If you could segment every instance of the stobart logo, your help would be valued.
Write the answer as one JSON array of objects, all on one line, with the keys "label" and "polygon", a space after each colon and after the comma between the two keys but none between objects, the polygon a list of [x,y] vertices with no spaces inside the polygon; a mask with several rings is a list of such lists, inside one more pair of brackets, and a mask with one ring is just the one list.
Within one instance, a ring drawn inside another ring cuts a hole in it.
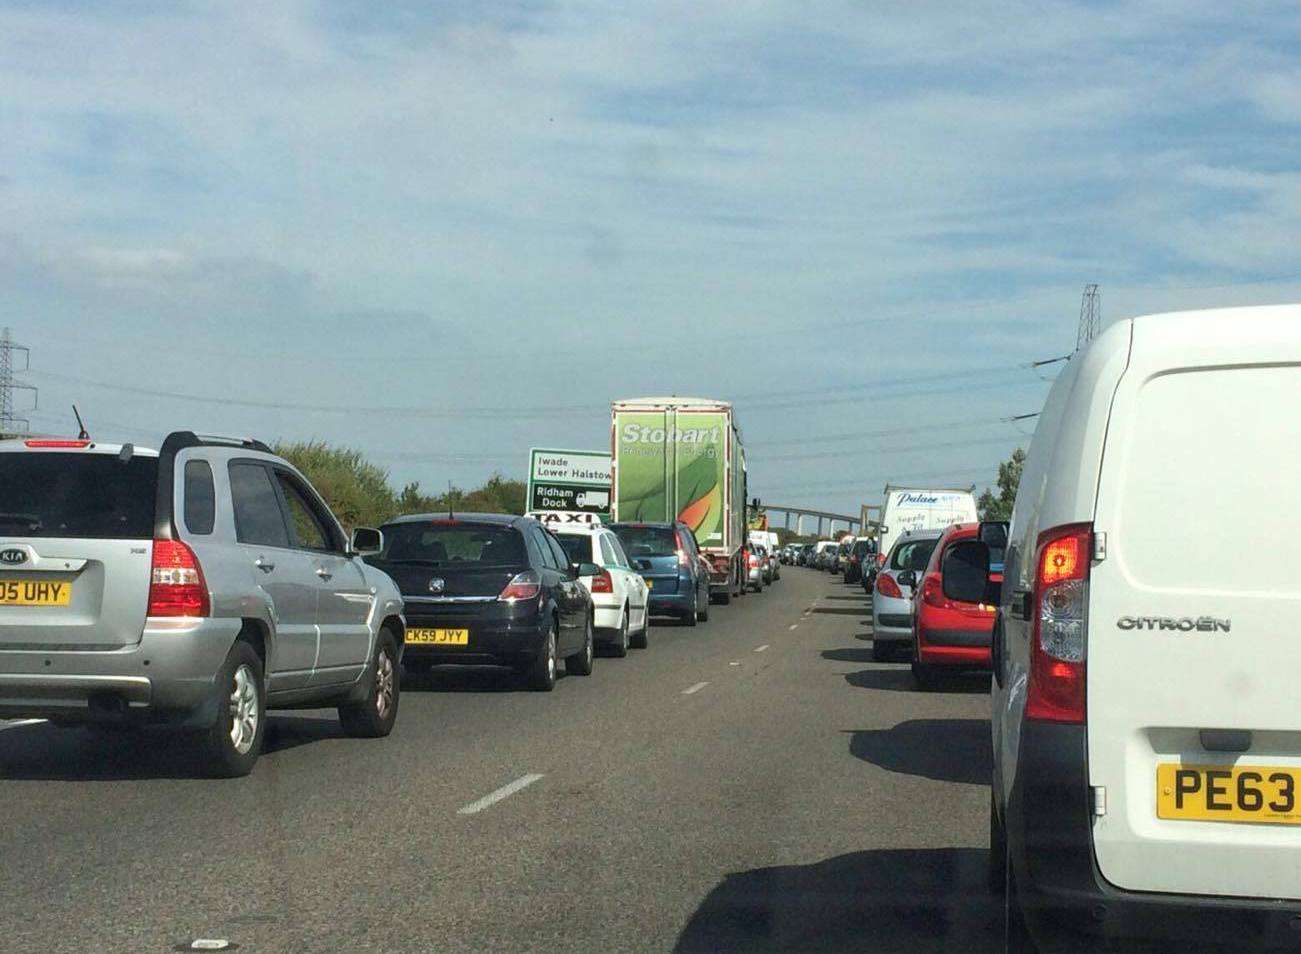
[{"label": "stobart logo", "polygon": [[675,443],[690,444],[716,444],[721,442],[721,427],[699,428],[666,428],[634,423],[628,423],[623,426],[621,434],[621,441],[626,444],[635,443],[661,443],[667,440]]}]

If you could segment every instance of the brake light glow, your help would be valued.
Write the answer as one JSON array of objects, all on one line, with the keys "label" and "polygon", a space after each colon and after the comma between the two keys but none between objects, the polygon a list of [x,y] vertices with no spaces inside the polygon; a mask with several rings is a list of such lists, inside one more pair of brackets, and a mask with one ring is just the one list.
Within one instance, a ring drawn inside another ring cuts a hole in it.
[{"label": "brake light glow", "polygon": [[530,570],[516,575],[501,592],[498,597],[498,601],[513,602],[533,599],[537,597],[541,591],[541,577],[536,571]]},{"label": "brake light glow", "polygon": [[594,593],[604,593],[608,594],[613,592],[613,582],[611,574],[606,569],[602,569],[598,574],[590,578],[590,592]]},{"label": "brake light glow", "polygon": [[938,572],[927,575],[923,582],[921,596],[923,602],[928,605],[939,608],[951,608],[951,602],[943,593],[941,576]]},{"label": "brake light glow", "polygon": [[875,586],[877,592],[884,597],[898,599],[903,598],[902,590],[894,579],[887,574],[883,573],[878,575]]},{"label": "brake light glow", "polygon": [[151,579],[148,597],[147,615],[153,617],[205,617],[210,615],[210,599],[201,567],[193,550],[183,542],[174,540],[154,540],[152,552]]},{"label": "brake light glow", "polygon": [[1063,723],[1084,723],[1085,717],[1087,610],[1092,539],[1092,525],[1087,523],[1067,525],[1049,530],[1040,535],[1036,567],[1032,645],[1026,707],[1026,718]]},{"label": "brake light glow", "polygon": [[747,558],[747,565],[752,568],[757,567],[760,565],[757,554],[753,552],[749,552]]},{"label": "brake light glow", "polygon": [[69,439],[30,439],[25,441],[25,446],[31,448],[51,448],[74,449],[86,448],[91,444],[91,440]]}]

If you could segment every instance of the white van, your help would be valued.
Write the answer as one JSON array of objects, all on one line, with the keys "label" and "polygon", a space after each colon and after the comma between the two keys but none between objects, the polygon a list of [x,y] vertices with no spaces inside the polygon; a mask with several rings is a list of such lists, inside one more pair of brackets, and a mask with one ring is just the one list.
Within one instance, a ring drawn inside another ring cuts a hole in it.
[{"label": "white van", "polygon": [[1027,457],[1011,523],[1001,603],[993,638],[991,880],[1006,884],[1032,935],[1063,929],[1114,936],[1189,936],[1236,951],[1297,942],[1301,911],[1301,708],[1299,704],[1301,576],[1286,547],[1301,536],[1301,305],[1156,315],[1115,323],[1067,364],[1048,397]]},{"label": "white van", "polygon": [[943,529],[954,523],[976,522],[978,518],[973,488],[959,489],[910,489],[887,484],[884,490],[885,500],[880,522],[878,555],[886,555],[902,532]]}]

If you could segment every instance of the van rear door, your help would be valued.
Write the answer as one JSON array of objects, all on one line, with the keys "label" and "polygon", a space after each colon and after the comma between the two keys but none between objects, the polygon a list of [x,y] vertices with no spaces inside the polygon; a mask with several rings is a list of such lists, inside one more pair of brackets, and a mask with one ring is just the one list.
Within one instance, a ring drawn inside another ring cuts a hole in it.
[{"label": "van rear door", "polygon": [[1116,391],[1098,488],[1094,531],[1105,536],[1105,555],[1092,566],[1088,612],[1087,711],[1090,785],[1105,789],[1105,812],[1094,821],[1094,845],[1100,872],[1123,890],[1301,899],[1301,710],[1297,706],[1297,676],[1301,669],[1301,579],[1289,548],[1301,535],[1301,316],[1287,308],[1136,319],[1130,365]]},{"label": "van rear door", "polygon": [[91,445],[56,449],[32,448],[18,442],[0,453],[0,650],[105,650],[137,645],[142,637],[148,600],[158,471],[158,457],[135,454],[124,460],[117,453],[100,451]]}]

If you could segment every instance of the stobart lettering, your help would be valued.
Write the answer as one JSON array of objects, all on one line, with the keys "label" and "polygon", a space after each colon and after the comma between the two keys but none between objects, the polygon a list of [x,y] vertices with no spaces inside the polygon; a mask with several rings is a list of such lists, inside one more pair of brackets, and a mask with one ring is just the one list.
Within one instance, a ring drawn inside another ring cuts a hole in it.
[{"label": "stobart lettering", "polygon": [[622,429],[621,440],[625,443],[660,443],[666,440],[676,443],[691,444],[716,444],[721,442],[721,431],[719,427],[701,428],[666,428],[634,423],[626,423]]}]

